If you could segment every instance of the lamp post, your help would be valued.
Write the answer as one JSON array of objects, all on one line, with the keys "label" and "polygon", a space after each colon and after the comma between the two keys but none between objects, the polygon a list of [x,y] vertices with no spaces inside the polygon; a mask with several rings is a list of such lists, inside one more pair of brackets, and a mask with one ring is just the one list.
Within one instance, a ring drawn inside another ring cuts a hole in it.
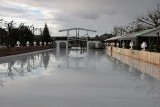
[{"label": "lamp post", "polygon": [[[0,26],[0,46],[2,42],[1,38],[2,40],[2,29],[3,31],[2,26]],[[2,23],[3,19],[0,19],[0,23]]]},{"label": "lamp post", "polygon": [[121,48],[125,48],[125,42],[123,41],[122,45],[123,47]]},{"label": "lamp post", "polygon": [[155,33],[157,34],[157,51],[159,51],[159,32]]}]

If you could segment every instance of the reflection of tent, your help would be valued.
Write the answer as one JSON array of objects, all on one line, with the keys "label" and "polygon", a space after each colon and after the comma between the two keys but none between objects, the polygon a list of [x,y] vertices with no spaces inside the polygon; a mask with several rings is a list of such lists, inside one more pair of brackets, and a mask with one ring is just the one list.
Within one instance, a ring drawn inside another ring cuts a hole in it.
[{"label": "reflection of tent", "polygon": [[[124,70],[124,66],[125,68],[127,67],[127,70],[124,71],[129,71],[128,73],[136,75],[138,78],[138,76],[142,78],[142,79],[146,79],[146,75],[148,75],[147,78],[154,78],[160,80],[160,67],[157,65],[147,63],[133,58],[118,54],[113,52],[114,53],[110,54],[112,52],[107,52],[108,57],[109,57],[115,60],[118,60],[117,63],[113,63],[116,64],[118,63],[120,65],[121,71],[123,67]],[[110,60],[113,62],[116,62],[112,60]],[[113,66],[117,68],[119,67],[115,66]],[[123,65],[127,65],[125,66]],[[119,68],[118,70],[120,70]]]}]

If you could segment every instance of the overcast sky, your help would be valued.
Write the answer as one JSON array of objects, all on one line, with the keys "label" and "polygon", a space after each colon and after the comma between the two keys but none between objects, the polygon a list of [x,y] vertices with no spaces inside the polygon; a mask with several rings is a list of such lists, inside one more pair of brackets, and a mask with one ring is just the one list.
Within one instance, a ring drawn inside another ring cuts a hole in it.
[{"label": "overcast sky", "polygon": [[159,0],[1,0],[0,7],[0,19],[2,18],[7,21],[15,20],[14,21],[18,24],[22,22],[27,24],[25,25],[30,25],[32,24],[37,27],[44,27],[45,22],[47,22],[49,29],[52,33],[51,35],[53,36],[57,36],[66,35],[63,33],[59,33],[58,30],[77,27],[92,29],[97,31],[97,33],[91,35],[96,35],[96,34],[100,35],[104,33],[111,33],[112,30],[114,25],[121,26],[126,25],[131,22],[139,16],[146,13],[148,11],[156,9],[156,4]]}]

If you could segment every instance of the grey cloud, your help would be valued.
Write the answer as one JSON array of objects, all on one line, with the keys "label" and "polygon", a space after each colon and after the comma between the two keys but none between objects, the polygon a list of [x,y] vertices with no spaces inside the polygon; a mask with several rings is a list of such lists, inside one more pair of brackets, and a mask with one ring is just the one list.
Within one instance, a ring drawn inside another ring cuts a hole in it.
[{"label": "grey cloud", "polygon": [[26,13],[28,11],[24,9],[19,7],[12,6],[0,5],[0,8],[1,12],[5,12],[6,14],[9,13]]},{"label": "grey cloud", "polygon": [[[29,22],[32,21],[32,23],[39,25],[39,23],[43,24],[46,22],[48,22],[53,25],[55,24],[58,26],[62,26],[66,28],[75,26],[82,27],[86,27],[94,29],[98,31],[100,31],[99,34],[111,31],[114,25],[118,25],[122,26],[128,23],[134,19],[137,15],[138,14],[143,14],[143,13],[156,7],[156,4],[157,0],[1,0],[3,1],[5,5],[0,4],[0,10],[1,10],[0,14],[1,16],[14,17],[22,18],[29,21]],[[36,11],[28,10],[35,7]],[[12,7],[11,4],[15,4]],[[57,30],[54,28],[50,28],[55,30]],[[25,8],[23,7],[26,6]]]},{"label": "grey cloud", "polygon": [[68,13],[72,15],[73,16],[78,16],[80,18],[95,20],[99,18],[100,18],[101,15],[113,15],[118,13],[119,12],[115,10],[117,9],[112,8],[112,6],[108,6],[107,4],[109,3],[105,0],[98,0],[100,1],[94,0],[80,0],[82,1],[76,0],[49,0],[43,1],[45,0],[40,0],[37,2],[33,0],[30,0],[31,3],[32,1],[33,6],[35,6],[36,8],[36,6],[47,9],[55,11],[53,10],[57,9],[55,10],[61,10],[65,12],[63,13]]},{"label": "grey cloud", "polygon": [[99,18],[103,15],[112,15],[110,16],[118,14],[118,11],[114,11],[110,10],[111,11],[106,10],[105,12],[105,10],[99,11],[95,10],[91,10],[89,11],[83,11],[75,13],[77,16],[85,19],[97,20]]},{"label": "grey cloud", "polygon": [[87,13],[83,12],[85,13],[77,13],[77,16],[81,18],[88,19],[96,20],[97,19],[100,17],[100,14],[91,13]]}]

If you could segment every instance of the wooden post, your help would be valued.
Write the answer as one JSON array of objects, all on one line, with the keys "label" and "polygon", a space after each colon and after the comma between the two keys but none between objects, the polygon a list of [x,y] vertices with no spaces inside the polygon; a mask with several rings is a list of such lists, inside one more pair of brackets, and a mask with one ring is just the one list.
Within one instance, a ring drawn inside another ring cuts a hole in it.
[{"label": "wooden post", "polygon": [[155,33],[157,34],[157,52],[159,49],[159,32]]},{"label": "wooden post", "polygon": [[149,36],[149,51],[151,51],[151,41]]}]

